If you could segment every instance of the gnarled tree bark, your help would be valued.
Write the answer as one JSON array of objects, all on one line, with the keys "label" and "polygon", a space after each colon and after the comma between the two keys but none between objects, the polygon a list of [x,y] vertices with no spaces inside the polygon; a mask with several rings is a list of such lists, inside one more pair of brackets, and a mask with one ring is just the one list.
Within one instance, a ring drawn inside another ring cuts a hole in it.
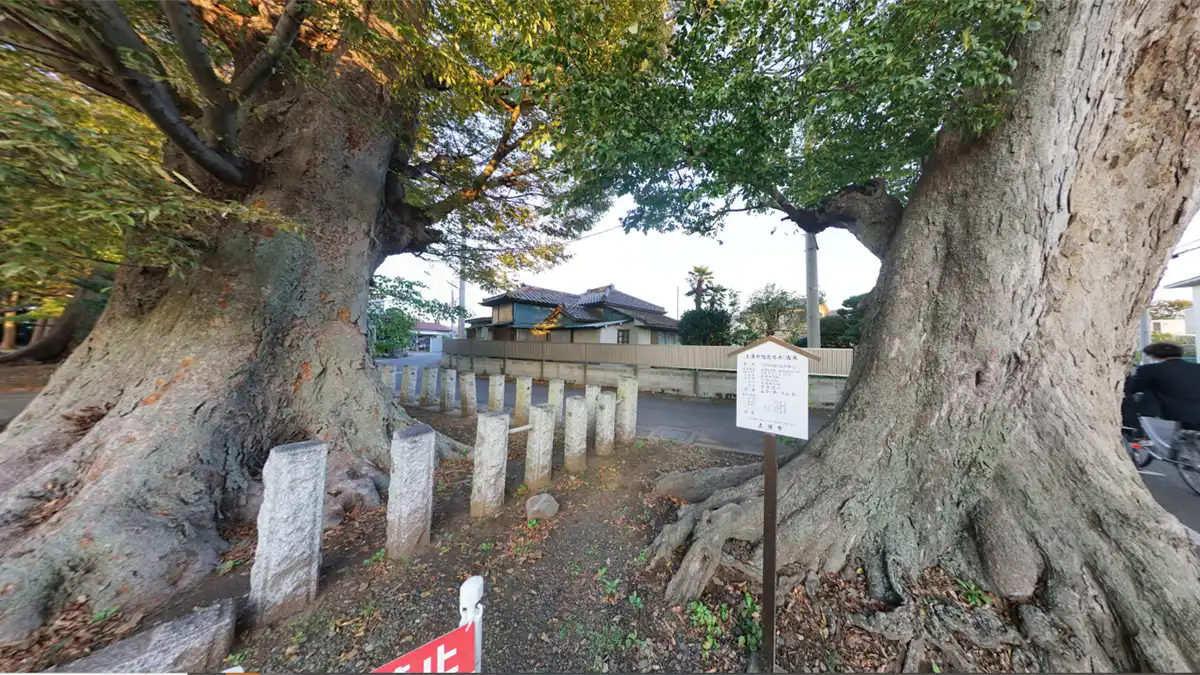
[{"label": "gnarled tree bark", "polygon": [[[904,603],[921,571],[938,565],[1003,597],[1020,601],[1018,641],[1048,670],[1200,670],[1200,570],[1182,526],[1151,499],[1117,441],[1119,387],[1128,366],[1136,319],[1161,275],[1169,252],[1199,204],[1200,84],[1187,66],[1200,62],[1200,6],[1193,0],[1097,3],[1060,0],[1045,4],[1045,25],[1018,45],[1017,97],[1005,125],[979,140],[944,132],[899,223],[889,235],[865,337],[837,415],[780,474],[779,562],[818,572],[861,563],[874,596],[899,604],[891,618],[908,626],[896,634],[956,656],[958,668],[972,668],[970,659],[934,616]],[[679,521],[662,532],[653,548],[659,561],[691,543],[667,590],[671,602],[699,596],[734,538],[759,545],[750,563],[761,569],[762,477],[682,508]]]},{"label": "gnarled tree bark", "polygon": [[[52,615],[61,600],[83,594],[98,606],[148,607],[211,572],[225,543],[218,536],[217,524],[239,510],[271,446],[309,438],[327,439],[350,468],[368,463],[386,471],[390,431],[411,422],[385,389],[366,350],[368,281],[385,255],[422,248],[434,235],[423,223],[384,218],[384,185],[394,139],[378,121],[388,115],[388,101],[369,78],[345,74],[331,84],[350,105],[341,108],[328,93],[302,89],[272,92],[272,101],[241,135],[244,155],[263,169],[262,180],[244,200],[286,214],[304,228],[299,234],[236,221],[221,223],[199,271],[179,280],[150,269],[122,267],[105,313],[88,338],[59,369],[42,392],[0,437],[0,644],[17,644]],[[194,165],[180,165],[202,189],[221,189]]]}]

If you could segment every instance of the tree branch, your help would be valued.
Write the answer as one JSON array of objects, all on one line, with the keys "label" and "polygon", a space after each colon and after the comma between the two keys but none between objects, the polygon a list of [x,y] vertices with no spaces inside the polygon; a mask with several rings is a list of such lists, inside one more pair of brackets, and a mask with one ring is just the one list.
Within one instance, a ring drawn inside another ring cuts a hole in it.
[{"label": "tree branch", "polygon": [[242,100],[251,95],[270,75],[278,61],[294,42],[311,4],[311,0],[289,0],[283,11],[265,48],[257,54],[248,66],[240,73],[235,76],[232,85],[238,99]]},{"label": "tree branch", "polygon": [[216,76],[188,0],[161,0],[162,7],[177,43],[184,61],[207,103],[204,112],[206,124],[213,134],[218,151],[231,154],[236,148],[236,116],[237,104],[230,99],[226,85]]},{"label": "tree branch", "polygon": [[[471,185],[454,192],[430,206],[426,211],[435,223],[458,208],[480,197],[487,188],[492,186],[489,181],[504,160],[530,136],[538,130],[539,126],[535,125],[514,140],[512,136],[522,111],[522,106],[519,104],[512,109],[505,127],[491,156]],[[527,170],[520,175],[531,173]]]},{"label": "tree branch", "polygon": [[85,42],[105,67],[118,78],[122,89],[173,143],[208,172],[223,182],[235,185],[245,185],[251,181],[251,168],[242,159],[223,155],[207,145],[184,119],[166,87],[157,76],[148,75],[126,66],[122,60],[119,50],[126,49],[154,60],[146,45],[128,23],[114,0],[102,0],[93,5],[101,10],[90,30],[85,28],[83,32]]},{"label": "tree branch", "polygon": [[793,206],[777,188],[771,187],[767,192],[789,219],[807,232],[818,233],[829,227],[838,227],[850,231],[869,250],[881,259],[903,214],[903,207],[899,200],[887,193],[885,182],[881,179],[870,179],[862,186],[852,185],[823,198],[815,211]]},{"label": "tree branch", "polygon": [[117,83],[104,79],[104,72],[84,67],[91,59],[75,49],[73,45],[64,42],[62,37],[44,28],[31,18],[23,14],[17,6],[6,6],[3,10],[4,20],[0,22],[0,41],[13,47],[36,56],[39,61],[50,69],[131,107],[137,108]]}]

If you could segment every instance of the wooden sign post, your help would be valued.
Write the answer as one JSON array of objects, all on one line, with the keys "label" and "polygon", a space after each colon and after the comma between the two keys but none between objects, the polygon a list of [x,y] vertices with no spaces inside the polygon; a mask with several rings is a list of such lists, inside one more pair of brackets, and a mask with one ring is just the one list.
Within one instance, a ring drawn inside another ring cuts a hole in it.
[{"label": "wooden sign post", "polygon": [[737,426],[764,432],[764,527],[763,550],[763,641],[762,646],[763,668],[766,673],[775,673],[775,608],[777,521],[777,480],[778,476],[777,435],[808,439],[808,359],[820,360],[815,354],[774,337],[769,336],[731,352],[730,356],[737,355]]}]

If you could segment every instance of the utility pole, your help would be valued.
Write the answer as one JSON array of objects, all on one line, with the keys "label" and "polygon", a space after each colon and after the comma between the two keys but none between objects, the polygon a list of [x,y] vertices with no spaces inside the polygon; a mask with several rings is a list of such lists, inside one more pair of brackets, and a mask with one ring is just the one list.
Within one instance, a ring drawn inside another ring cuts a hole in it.
[{"label": "utility pole", "polygon": [[459,306],[463,313],[458,317],[457,333],[458,339],[466,339],[465,326],[465,313],[466,309],[465,296],[465,280],[460,271],[459,284]]},{"label": "utility pole", "polygon": [[681,287],[677,286],[677,292],[676,315],[676,319],[680,318],[680,288]]},{"label": "utility pole", "polygon": [[807,342],[809,348],[821,347],[820,328],[820,303],[817,264],[817,243],[815,234],[806,232],[806,264],[807,290],[806,294]]},{"label": "utility pole", "polygon": [[1140,354],[1142,349],[1151,343],[1151,328],[1150,315],[1148,309],[1143,311],[1140,321],[1139,330],[1139,338],[1138,353]]},{"label": "utility pole", "polygon": [[460,315],[458,319],[457,330],[457,335],[458,339],[466,339],[465,318],[466,307],[465,298],[465,268],[466,228],[464,223],[460,228],[460,234],[461,240],[459,262],[459,283],[458,287]]}]

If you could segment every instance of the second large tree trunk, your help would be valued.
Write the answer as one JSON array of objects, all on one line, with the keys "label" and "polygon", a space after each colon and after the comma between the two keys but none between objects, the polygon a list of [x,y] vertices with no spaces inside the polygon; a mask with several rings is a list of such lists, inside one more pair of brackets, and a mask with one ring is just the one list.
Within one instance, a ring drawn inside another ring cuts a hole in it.
[{"label": "second large tree trunk", "polygon": [[181,279],[127,266],[120,271],[109,307],[89,337],[58,370],[44,390],[0,437],[0,644],[19,642],[56,610],[58,602],[85,594],[98,609],[147,607],[211,572],[224,545],[216,525],[240,506],[271,446],[308,439],[328,439],[335,451],[387,467],[390,427],[404,421],[386,393],[366,350],[366,302],[370,277],[383,256],[376,231],[393,140],[377,122],[386,112],[382,95],[366,95],[378,107],[353,116],[339,110],[327,95],[300,91],[273,104],[279,115],[246,132],[267,175],[246,201],[288,214],[304,229],[300,234],[237,222],[222,223],[201,263],[205,268]]},{"label": "second large tree trunk", "polygon": [[[1153,501],[1117,442],[1119,390],[1131,360],[1135,319],[1150,298],[1172,247],[1197,208],[1200,148],[1200,82],[1191,71],[1200,60],[1200,5],[1189,0],[1128,2],[1050,2],[1044,28],[1025,39],[1020,50],[1019,97],[1004,128],[976,142],[944,134],[887,249],[848,391],[832,424],[815,436],[804,454],[781,469],[779,561],[817,572],[862,566],[873,594],[896,604],[892,635],[932,649],[954,671],[979,669],[966,648],[971,626],[955,625],[915,602],[923,570],[938,566],[1016,603],[1017,637],[988,636],[1017,645],[1047,670],[1200,670],[1200,571],[1182,525]],[[761,477],[683,508],[680,521],[660,534],[656,553],[665,559],[690,538],[690,547],[668,590],[671,601],[697,596],[722,561],[729,538],[759,543],[762,535]]]}]

